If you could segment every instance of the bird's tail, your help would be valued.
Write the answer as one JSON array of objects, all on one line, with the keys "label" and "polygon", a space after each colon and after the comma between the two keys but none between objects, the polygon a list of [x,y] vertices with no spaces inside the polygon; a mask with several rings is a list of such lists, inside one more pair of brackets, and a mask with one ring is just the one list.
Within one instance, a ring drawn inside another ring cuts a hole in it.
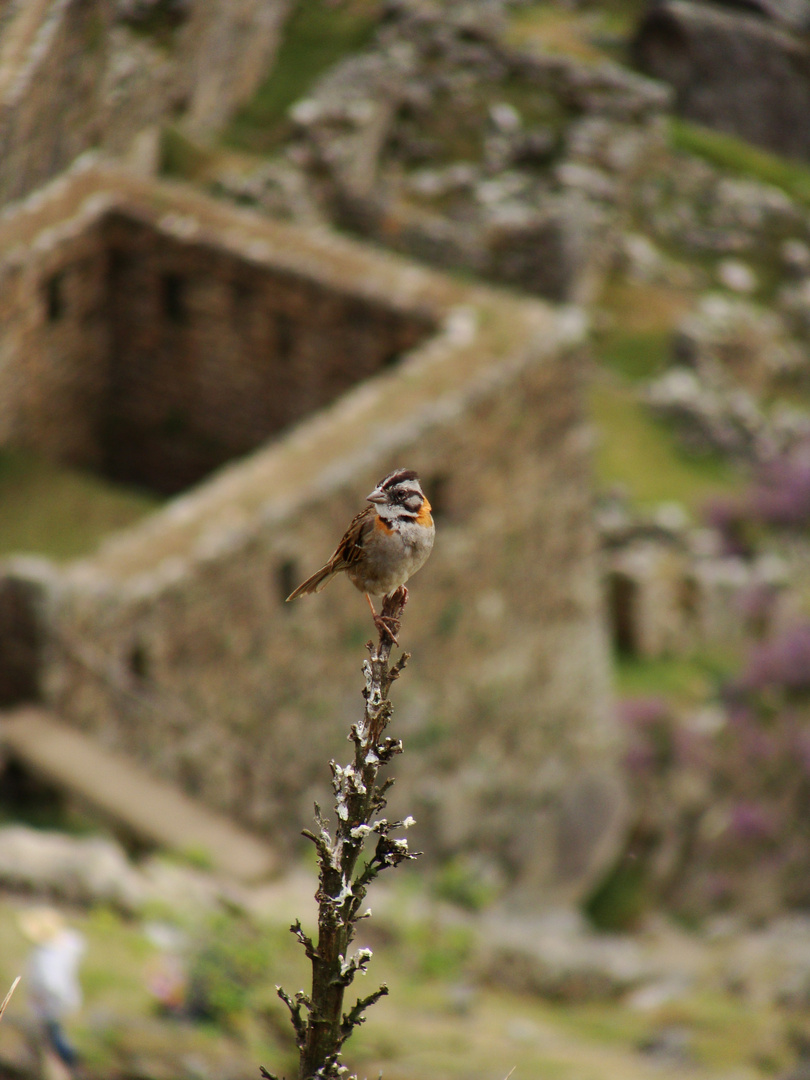
[{"label": "bird's tail", "polygon": [[287,598],[288,602],[300,596],[320,592],[337,572],[331,564],[327,564],[297,587]]}]

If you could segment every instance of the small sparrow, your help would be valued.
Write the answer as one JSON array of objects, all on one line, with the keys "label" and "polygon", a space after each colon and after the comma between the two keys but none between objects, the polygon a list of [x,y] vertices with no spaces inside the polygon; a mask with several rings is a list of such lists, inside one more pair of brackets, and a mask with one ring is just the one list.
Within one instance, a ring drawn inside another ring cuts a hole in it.
[{"label": "small sparrow", "polygon": [[399,469],[386,476],[366,498],[370,504],[353,519],[334,553],[323,567],[297,587],[287,598],[288,602],[302,595],[319,592],[338,573],[345,572],[353,584],[366,596],[377,629],[384,632],[396,643],[392,630],[383,617],[375,612],[370,596],[388,596],[405,583],[425,563],[433,547],[435,531],[430,505],[421,488],[417,474],[413,470]]}]

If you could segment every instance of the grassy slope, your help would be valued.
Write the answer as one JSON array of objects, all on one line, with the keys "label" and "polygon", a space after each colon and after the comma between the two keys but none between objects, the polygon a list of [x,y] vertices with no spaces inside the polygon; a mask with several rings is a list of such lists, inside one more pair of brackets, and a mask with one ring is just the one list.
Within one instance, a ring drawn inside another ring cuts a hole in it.
[{"label": "grassy slope", "polygon": [[734,136],[710,129],[674,116],[670,121],[670,143],[673,148],[697,155],[722,170],[747,177],[781,188],[792,198],[805,204],[810,204],[810,165],[784,158],[748,143]]},{"label": "grassy slope", "polygon": [[346,0],[338,4],[330,0],[299,0],[286,26],[283,41],[272,68],[252,99],[231,122],[224,137],[226,143],[236,148],[261,153],[274,149],[288,132],[286,113],[291,104],[302,96],[315,79],[346,54],[362,48],[370,38],[376,24],[379,7],[378,0]]},{"label": "grassy slope", "polygon": [[646,0],[612,0],[610,4],[590,5],[581,11],[570,5],[561,5],[557,3],[536,3],[517,8],[511,22],[509,37],[510,43],[528,49],[534,48],[568,55],[585,62],[599,62],[607,58],[624,61],[626,57],[626,43],[646,4]]},{"label": "grassy slope", "polygon": [[0,454],[0,556],[22,552],[39,554],[58,559],[66,559],[90,553],[107,533],[134,523],[159,504],[158,498],[147,494],[130,491],[86,473],[60,466],[22,452],[3,450]]},{"label": "grassy slope", "polygon": [[619,485],[637,504],[647,505],[664,501],[680,501],[697,517],[708,496],[733,489],[743,478],[721,458],[692,456],[681,450],[674,432],[653,417],[638,397],[642,384],[665,368],[673,329],[679,317],[688,310],[693,298],[690,294],[671,288],[614,280],[608,283],[599,302],[602,318],[608,325],[594,336],[594,354],[598,364],[591,390],[591,411],[600,436],[596,456],[597,485],[604,490]]},{"label": "grassy slope", "polygon": [[[438,908],[417,920],[403,913],[380,926],[368,985],[355,988],[365,995],[385,980],[393,992],[369,1011],[368,1020],[346,1048],[346,1060],[363,1076],[377,1076],[381,1069],[389,1080],[502,1080],[514,1067],[516,1080],[538,1077],[577,1080],[655,1080],[679,1074],[659,1060],[638,1051],[661,1031],[677,1027],[687,1039],[690,1077],[696,1080],[733,1073],[740,1080],[755,1080],[767,1057],[770,1072],[789,1063],[782,1017],[757,1001],[696,989],[644,1012],[616,1002],[581,1004],[543,1002],[538,998],[475,985],[468,937],[462,927],[447,926]],[[119,1067],[139,1061],[144,1075],[197,1076],[192,1060],[214,1062],[210,1075],[255,1075],[259,1063],[288,1076],[296,1070],[284,1007],[274,993],[276,980],[293,991],[306,982],[306,964],[287,927],[291,919],[276,911],[265,931],[270,957],[267,981],[250,992],[251,1011],[233,1015],[227,1030],[157,1017],[147,986],[158,955],[138,926],[104,909],[85,915],[75,912],[70,919],[87,938],[88,947],[81,971],[86,1002],[80,1014],[68,1022],[91,1076],[115,1076]],[[20,902],[0,899],[0,984],[5,986],[24,969],[27,947],[16,925]],[[0,1030],[0,1053],[14,1042],[16,1022],[27,1013],[22,985]],[[445,957],[437,968],[436,955]]]},{"label": "grassy slope", "polygon": [[696,457],[682,452],[674,434],[664,425],[652,418],[638,401],[633,387],[616,378],[602,376],[596,379],[591,394],[591,411],[600,435],[596,455],[597,485],[603,490],[618,486],[638,505],[672,501],[681,502],[697,518],[709,496],[734,489],[742,479],[725,461],[714,457]]}]

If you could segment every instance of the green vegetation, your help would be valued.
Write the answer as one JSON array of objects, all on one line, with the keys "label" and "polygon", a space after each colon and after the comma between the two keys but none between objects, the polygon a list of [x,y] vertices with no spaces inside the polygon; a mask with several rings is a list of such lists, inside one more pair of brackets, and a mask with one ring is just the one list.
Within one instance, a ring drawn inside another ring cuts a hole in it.
[{"label": "green vegetation", "polygon": [[189,1006],[194,1016],[231,1025],[249,1006],[271,969],[276,935],[272,937],[246,920],[222,914],[216,916],[201,929],[198,941],[192,951],[189,967]]},{"label": "green vegetation", "polygon": [[[476,978],[476,942],[468,929],[425,899],[412,882],[390,900],[403,911],[370,922],[378,979],[396,985],[396,994],[375,1006],[374,1022],[364,1026],[352,1040],[348,1061],[363,1075],[386,1074],[443,1080],[469,1080],[471,1076],[505,1077],[514,1064],[517,1076],[620,1080],[654,1077],[657,1067],[640,1057],[637,1049],[670,1024],[687,1032],[697,1068],[727,1071],[768,1061],[779,1068],[761,1069],[769,1075],[789,1065],[784,1014],[754,998],[695,989],[650,1011],[637,1011],[617,1001],[551,1002],[534,995],[508,993]],[[88,946],[81,970],[86,1005],[68,1024],[92,1076],[112,1076],[132,1069],[132,1061],[149,1061],[149,1075],[188,1076],[186,1061],[205,1062],[211,1075],[238,1075],[258,1062],[290,1075],[295,1057],[283,1006],[274,995],[275,980],[298,986],[301,970],[300,951],[287,927],[291,917],[284,910],[273,911],[275,922],[260,929],[235,914],[209,917],[188,928],[192,970],[200,970],[225,1023],[179,1021],[159,1012],[152,990],[165,956],[147,937],[139,924],[103,907],[88,913],[74,912],[69,919],[86,937]],[[18,911],[26,902],[0,902],[0,982],[7,986],[24,969],[28,946],[18,928]],[[7,1017],[15,1022],[28,1011],[22,986]]]},{"label": "green vegetation", "polygon": [[236,116],[223,136],[228,145],[258,153],[265,153],[275,148],[288,132],[287,109],[301,97],[317,78],[345,55],[362,48],[371,38],[378,16],[379,0],[349,0],[336,4],[330,0],[299,0],[286,26],[281,47],[264,82],[259,87],[254,97]]},{"label": "green vegetation", "polygon": [[52,463],[27,452],[3,450],[0,455],[0,556],[21,552],[44,555],[58,560],[76,557],[92,552],[106,534],[131,525],[158,506],[159,502],[156,496],[123,488],[93,475]]},{"label": "green vegetation", "polygon": [[678,321],[689,309],[694,299],[690,292],[662,285],[633,282],[614,277],[606,283],[600,298],[600,310],[607,325],[594,334],[594,350],[596,358],[623,378],[632,381],[648,380],[664,370],[670,353],[673,330]]},{"label": "green vegetation", "polygon": [[597,340],[596,349],[599,359],[615,372],[630,381],[637,382],[653,378],[664,369],[671,335],[669,331],[651,330],[629,333],[624,330],[611,330],[600,335]]},{"label": "green vegetation", "polygon": [[160,143],[160,157],[159,170],[161,175],[193,181],[201,178],[212,157],[212,151],[200,146],[174,127],[168,127],[161,130]]},{"label": "green vegetation", "polygon": [[639,385],[666,369],[673,330],[679,318],[688,310],[693,300],[691,293],[661,285],[641,284],[614,279],[607,284],[600,299],[603,326],[594,334],[593,348],[598,367],[591,391],[591,414],[600,435],[596,455],[596,475],[601,488],[623,487],[631,499],[642,505],[677,500],[697,516],[708,497],[740,488],[743,478],[719,456],[688,454],[666,424],[654,418],[639,397]]},{"label": "green vegetation", "polygon": [[495,882],[485,874],[474,859],[460,855],[449,860],[442,865],[435,876],[433,888],[436,896],[469,911],[481,911],[495,899],[498,890]]},{"label": "green vegetation", "polygon": [[583,5],[571,11],[553,3],[536,3],[517,10],[511,22],[508,37],[510,44],[519,47],[563,54],[585,62],[599,62],[607,58],[626,59],[626,42],[644,10],[644,0],[615,0],[609,5]]},{"label": "green vegetation", "polygon": [[685,705],[694,705],[707,700],[714,696],[720,683],[737,668],[732,657],[709,656],[702,651],[691,658],[684,657],[647,659],[621,656],[616,657],[614,667],[617,691],[620,697],[663,695],[669,700]]},{"label": "green vegetation", "polygon": [[649,900],[646,887],[648,872],[647,860],[639,858],[631,858],[625,853],[604,877],[583,904],[583,910],[595,928],[606,932],[627,932],[638,928],[643,917],[649,911]]},{"label": "green vegetation", "polygon": [[719,132],[679,118],[670,118],[670,142],[673,148],[702,157],[716,167],[738,174],[750,176],[759,181],[779,187],[794,199],[810,204],[810,165],[787,159],[752,145],[731,135]]},{"label": "green vegetation", "polygon": [[598,484],[604,490],[620,486],[638,504],[649,505],[667,501],[678,501],[697,516],[708,498],[720,492],[735,490],[742,484],[742,477],[725,461],[718,456],[696,456],[687,454],[679,445],[675,436],[666,426],[649,415],[633,387],[614,378],[606,377],[598,379],[591,392],[591,413],[599,433],[595,464]]}]

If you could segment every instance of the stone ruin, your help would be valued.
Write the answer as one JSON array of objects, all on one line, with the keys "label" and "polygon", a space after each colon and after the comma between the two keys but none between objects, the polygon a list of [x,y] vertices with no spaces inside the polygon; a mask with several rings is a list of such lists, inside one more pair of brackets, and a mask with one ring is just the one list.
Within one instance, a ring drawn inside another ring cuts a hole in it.
[{"label": "stone ruin", "polygon": [[635,177],[662,140],[661,114],[672,104],[669,88],[611,62],[588,64],[564,56],[522,50],[503,43],[501,4],[447,4],[424,0],[391,0],[369,46],[332,66],[289,111],[288,134],[272,157],[248,175],[223,170],[216,181],[219,193],[295,220],[322,220],[434,266],[460,269],[555,301],[586,302],[593,298],[609,262]]},{"label": "stone ruin", "polygon": [[359,656],[370,629],[363,601],[344,580],[297,606],[283,603],[293,584],[324,560],[369,488],[390,468],[405,463],[419,470],[436,511],[440,542],[415,584],[404,633],[416,660],[399,694],[398,723],[408,746],[393,801],[420,820],[419,844],[432,856],[452,856],[472,844],[482,865],[521,894],[550,903],[581,895],[603,864],[622,822],[622,803],[590,497],[590,434],[580,396],[585,326],[581,314],[462,283],[322,230],[283,225],[171,184],[148,181],[91,156],[0,216],[0,445],[21,446],[174,496],[164,509],[104,543],[95,555],[60,566],[28,556],[7,560],[0,574],[0,699],[6,708],[36,700],[73,726],[288,849],[324,791],[327,760],[339,752],[357,703]]},{"label": "stone ruin", "polygon": [[692,526],[679,506],[666,504],[650,515],[632,515],[620,501],[607,501],[596,516],[601,542],[608,622],[615,652],[625,658],[653,659],[721,655],[726,657],[742,650],[749,643],[779,632],[797,618],[795,598],[790,595],[790,572],[788,564],[774,553],[762,553],[751,559],[725,552],[719,533],[710,528]]}]

